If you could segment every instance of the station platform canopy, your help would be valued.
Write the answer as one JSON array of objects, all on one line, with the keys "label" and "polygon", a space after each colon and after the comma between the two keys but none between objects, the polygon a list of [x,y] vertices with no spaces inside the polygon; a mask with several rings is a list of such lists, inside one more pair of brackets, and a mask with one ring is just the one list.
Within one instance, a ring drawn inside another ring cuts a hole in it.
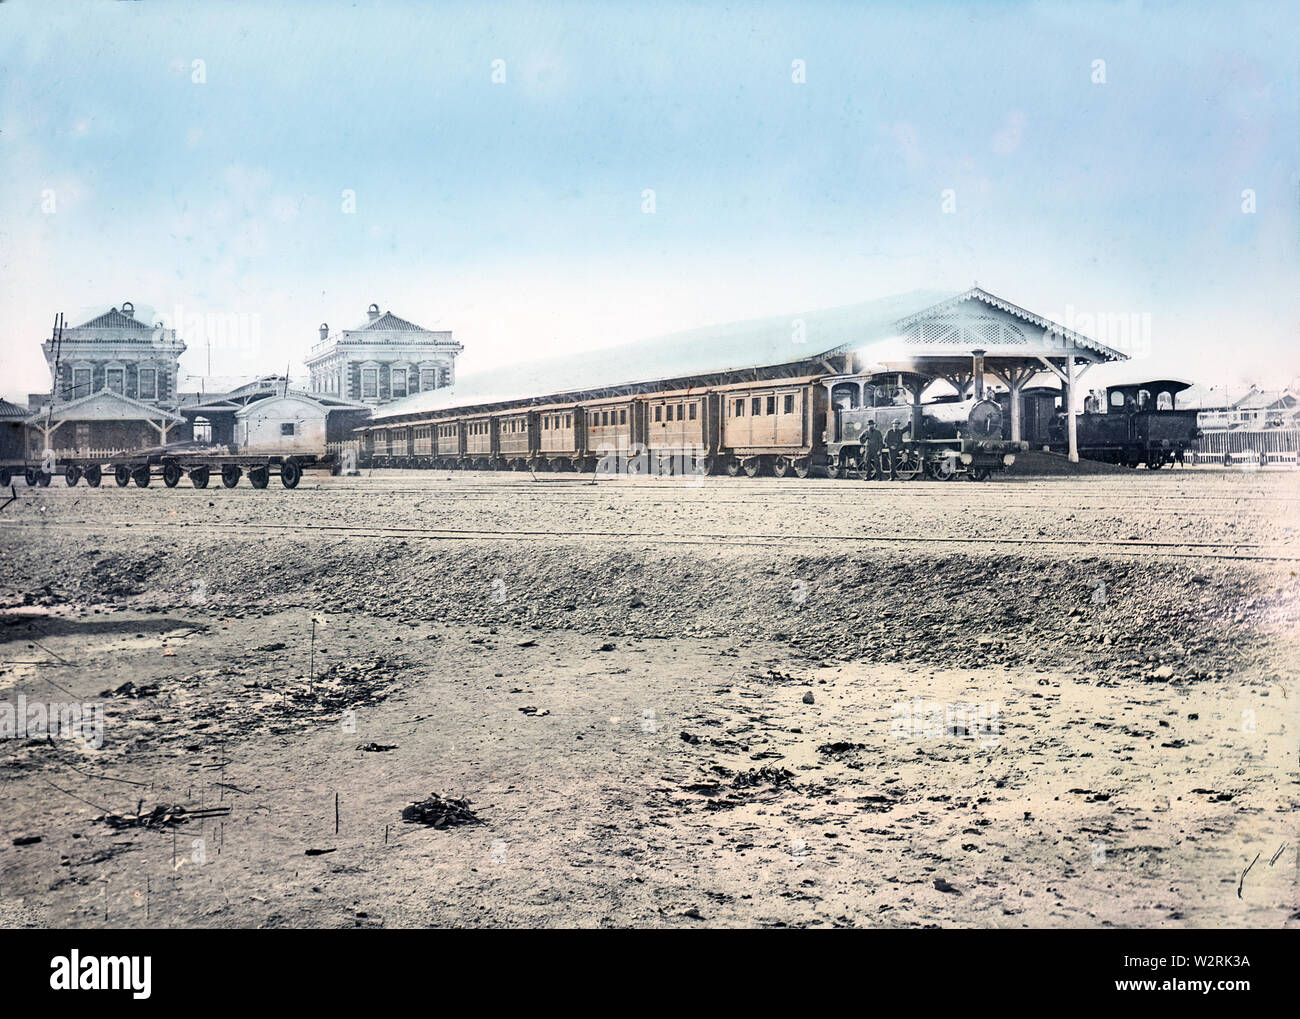
[{"label": "station platform canopy", "polygon": [[[375,410],[370,426],[400,425],[453,411],[476,412],[516,404],[534,405],[746,381],[850,372],[877,365],[945,378],[964,396],[972,387],[982,394],[985,374],[1000,380],[1016,395],[1033,377],[1049,371],[1071,390],[1089,365],[1126,359],[1123,353],[976,287],[957,294],[919,290],[853,305],[708,327],[463,377],[453,386],[414,395]],[[1019,399],[1012,399],[1012,430],[1019,432]]]}]

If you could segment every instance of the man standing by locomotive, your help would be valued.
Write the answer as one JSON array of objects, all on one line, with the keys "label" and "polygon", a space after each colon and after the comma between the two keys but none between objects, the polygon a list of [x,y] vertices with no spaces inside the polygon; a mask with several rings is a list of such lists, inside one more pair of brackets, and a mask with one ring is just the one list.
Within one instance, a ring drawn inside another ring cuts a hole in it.
[{"label": "man standing by locomotive", "polygon": [[867,430],[863,433],[862,442],[865,451],[862,469],[863,480],[875,480],[880,478],[880,456],[884,443],[884,439],[874,419],[869,422]]},{"label": "man standing by locomotive", "polygon": [[884,444],[888,449],[889,468],[891,481],[897,481],[897,467],[903,445],[903,434],[896,420],[884,436]]}]

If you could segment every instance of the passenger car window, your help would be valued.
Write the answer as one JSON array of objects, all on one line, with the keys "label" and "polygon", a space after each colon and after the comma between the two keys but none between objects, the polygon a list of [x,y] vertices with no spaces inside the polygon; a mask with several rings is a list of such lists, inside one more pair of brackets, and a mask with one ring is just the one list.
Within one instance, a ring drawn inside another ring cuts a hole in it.
[{"label": "passenger car window", "polygon": [[759,416],[762,412],[762,400],[758,397],[751,398],[751,412],[753,416]]},{"label": "passenger car window", "polygon": [[786,394],[783,398],[783,414],[794,414],[794,394]]}]

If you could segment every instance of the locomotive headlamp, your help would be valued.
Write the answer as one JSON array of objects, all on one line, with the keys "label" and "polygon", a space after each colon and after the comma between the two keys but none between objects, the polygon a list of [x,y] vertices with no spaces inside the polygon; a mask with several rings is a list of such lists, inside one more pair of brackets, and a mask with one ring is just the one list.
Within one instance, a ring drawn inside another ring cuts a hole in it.
[{"label": "locomotive headlamp", "polygon": [[974,458],[971,453],[964,452],[960,454],[961,463],[968,465],[972,463]]},{"label": "locomotive headlamp", "polygon": [[1003,455],[1002,462],[1005,467],[1009,467],[1013,465],[1016,459],[1014,454],[1008,454]]}]

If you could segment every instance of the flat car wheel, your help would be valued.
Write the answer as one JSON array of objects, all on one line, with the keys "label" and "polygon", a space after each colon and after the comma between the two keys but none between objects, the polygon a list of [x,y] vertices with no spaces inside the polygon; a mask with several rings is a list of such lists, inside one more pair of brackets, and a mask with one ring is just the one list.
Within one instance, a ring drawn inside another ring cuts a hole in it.
[{"label": "flat car wheel", "polygon": [[75,486],[82,476],[81,468],[69,465],[65,470],[64,476],[66,485],[70,487]]},{"label": "flat car wheel", "polygon": [[751,478],[756,477],[762,470],[764,465],[761,460],[755,458],[745,462],[743,466],[744,473]]},{"label": "flat car wheel", "polygon": [[222,469],[222,483],[224,487],[232,489],[238,485],[242,475],[242,469],[236,465],[225,465]]},{"label": "flat car wheel", "polygon": [[37,482],[41,487],[48,487],[52,479],[52,474],[43,471],[38,473]]},{"label": "flat car wheel", "polygon": [[192,486],[197,489],[205,489],[208,485],[210,476],[208,467],[201,467],[191,470],[189,475]]},{"label": "flat car wheel", "polygon": [[24,470],[24,476],[26,483],[29,487],[35,487],[37,484],[37,471],[31,467]]},{"label": "flat car wheel", "polygon": [[301,479],[302,475],[302,467],[297,461],[290,460],[283,463],[281,467],[280,477],[283,486],[287,489],[292,489],[296,487]]},{"label": "flat car wheel", "polygon": [[169,463],[163,466],[162,476],[165,486],[169,488],[175,488],[183,476],[181,469],[177,464]]},{"label": "flat car wheel", "polygon": [[149,486],[151,479],[151,469],[147,466],[135,470],[132,474],[132,479],[137,487],[144,488]]},{"label": "flat car wheel", "polygon": [[102,479],[101,470],[97,465],[86,469],[85,474],[85,479],[88,486],[94,488],[99,487]]},{"label": "flat car wheel", "polygon": [[128,467],[121,465],[114,468],[114,476],[115,482],[118,487],[125,487],[130,483],[131,477],[131,473]]},{"label": "flat car wheel", "polygon": [[254,467],[249,470],[248,475],[250,483],[255,489],[265,489],[269,481],[269,469],[265,467]]}]

